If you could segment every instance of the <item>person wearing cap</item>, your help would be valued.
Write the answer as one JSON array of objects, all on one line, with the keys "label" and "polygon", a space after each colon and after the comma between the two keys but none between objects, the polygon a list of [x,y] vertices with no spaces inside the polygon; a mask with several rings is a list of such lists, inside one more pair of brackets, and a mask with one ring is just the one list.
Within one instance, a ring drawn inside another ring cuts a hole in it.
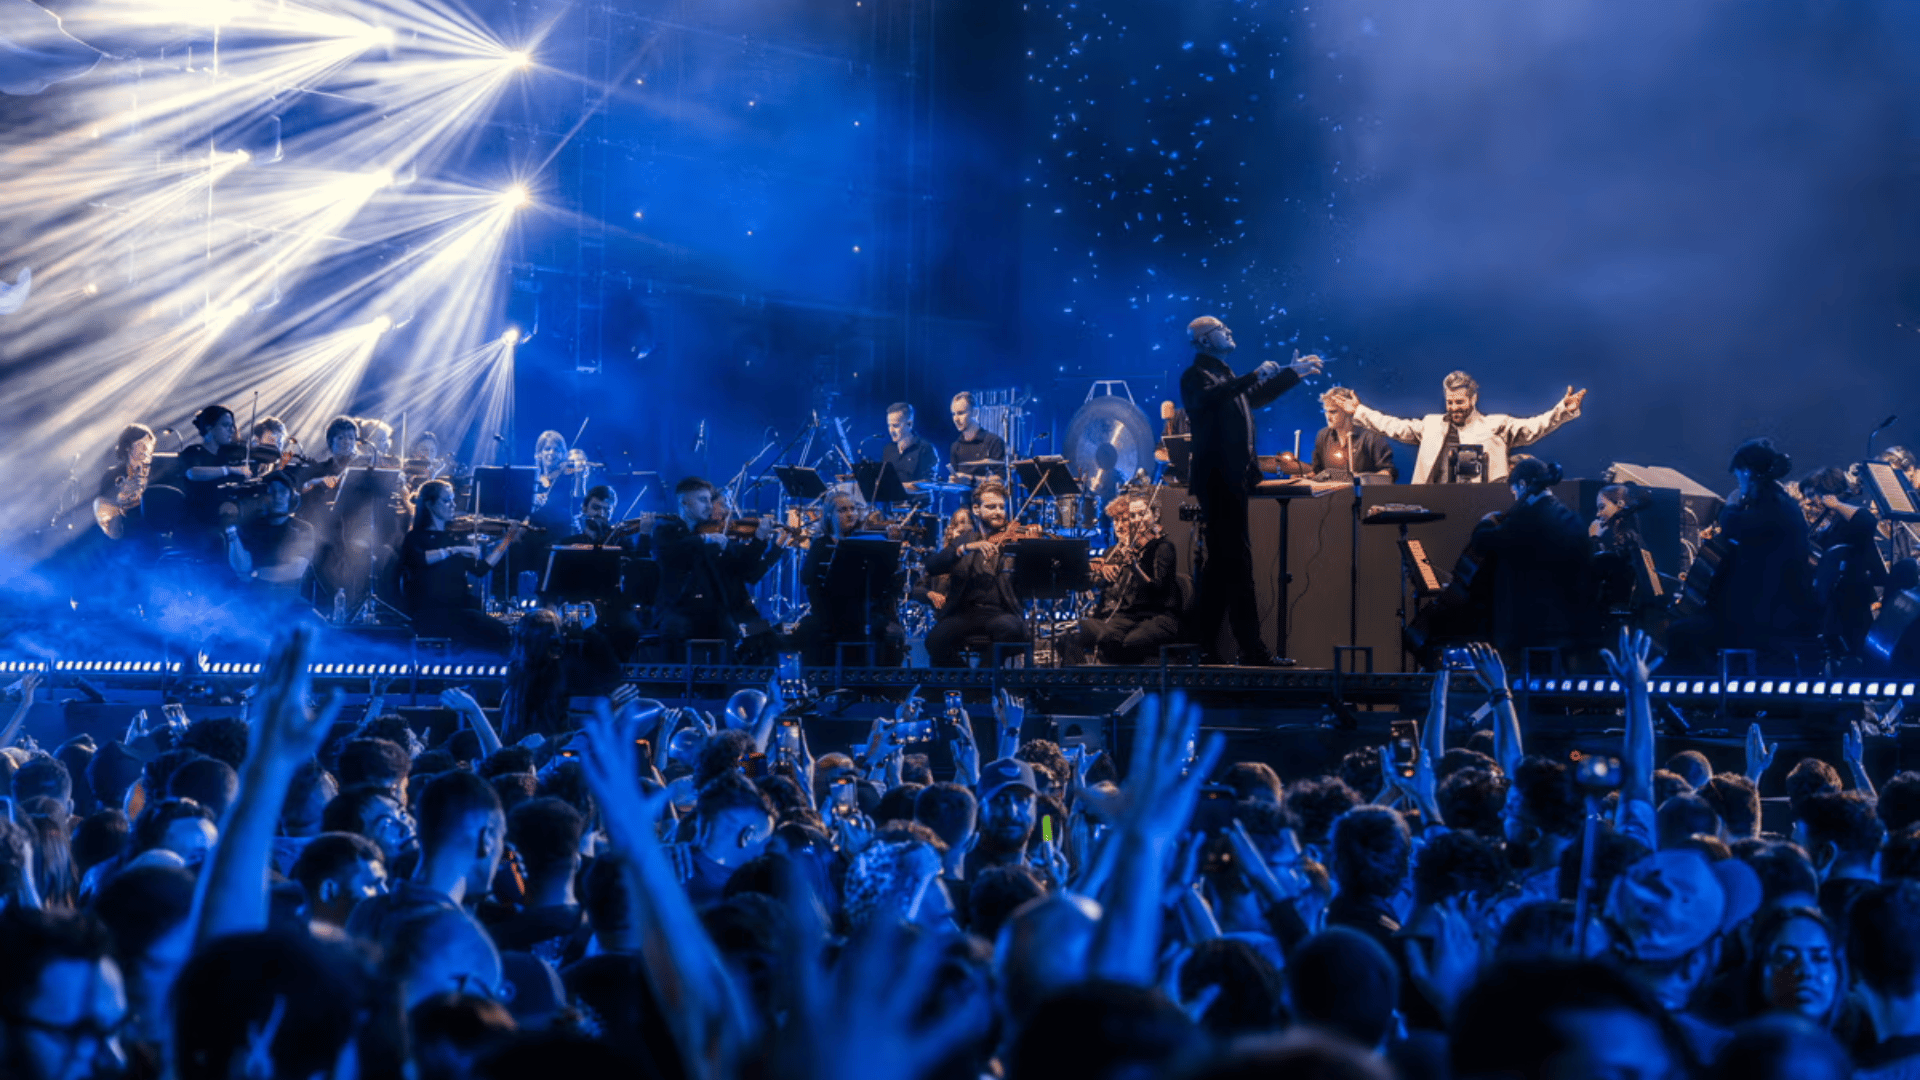
[{"label": "person wearing cap", "polygon": [[[966,859],[965,876],[969,881],[988,866],[1024,862],[1030,837],[1034,829],[1037,783],[1031,764],[1009,757],[995,760],[982,768],[978,796],[980,811],[977,843]],[[1063,829],[1065,822],[1055,823]]]},{"label": "person wearing cap", "polygon": [[1608,898],[1606,917],[1614,932],[1614,950],[1621,965],[1644,982],[1671,1012],[1700,1060],[1711,1061],[1728,1034],[1688,1012],[1694,992],[1711,974],[1719,962],[1721,937],[1754,915],[1761,898],[1760,882],[1750,867],[1736,858],[1712,862],[1694,849],[1672,849],[1656,852],[1633,865],[1616,880]]}]

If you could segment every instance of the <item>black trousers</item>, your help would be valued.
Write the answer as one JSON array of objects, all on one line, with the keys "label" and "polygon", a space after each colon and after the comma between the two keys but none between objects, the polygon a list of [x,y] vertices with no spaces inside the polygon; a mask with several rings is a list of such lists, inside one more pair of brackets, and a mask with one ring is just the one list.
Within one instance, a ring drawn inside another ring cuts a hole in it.
[{"label": "black trousers", "polygon": [[1200,573],[1193,627],[1197,642],[1205,654],[1214,655],[1218,645],[1220,624],[1225,617],[1242,658],[1266,658],[1269,654],[1261,636],[1248,525],[1248,493],[1243,485],[1217,475],[1194,492],[1203,513],[1203,534],[1206,554]]},{"label": "black trousers", "polygon": [[1178,620],[1171,614],[1143,616],[1122,613],[1106,618],[1086,618],[1081,620],[1072,634],[1063,639],[1068,662],[1076,665],[1084,662],[1087,656],[1091,655],[1108,664],[1137,664],[1157,660],[1161,647],[1177,642],[1179,629]]},{"label": "black trousers", "polygon": [[1023,643],[1028,639],[1025,625],[1020,616],[994,608],[976,607],[943,616],[929,632],[925,642],[931,665],[943,667],[962,666],[961,652],[973,639],[984,639],[994,643]]},{"label": "black trousers", "polygon": [[838,654],[843,654],[847,664],[857,666],[867,663],[865,650],[856,648],[836,649],[837,644],[872,641],[874,645],[874,663],[882,667],[898,667],[905,659],[905,631],[891,615],[877,617],[870,635],[865,624],[825,619],[813,612],[801,620],[795,632],[805,663],[811,666],[832,666]]}]

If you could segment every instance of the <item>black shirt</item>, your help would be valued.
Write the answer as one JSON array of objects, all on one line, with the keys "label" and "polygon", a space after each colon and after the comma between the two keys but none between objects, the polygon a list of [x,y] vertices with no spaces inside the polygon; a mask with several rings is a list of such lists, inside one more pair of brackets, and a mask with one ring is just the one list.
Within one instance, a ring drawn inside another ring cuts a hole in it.
[{"label": "black shirt", "polygon": [[[1006,447],[1002,437],[980,428],[972,440],[962,435],[953,442],[950,449],[950,464],[956,474],[979,476],[995,473],[1005,474]],[[995,461],[1003,464],[993,466],[978,464],[983,461]]]},{"label": "black shirt", "polygon": [[472,538],[442,530],[415,529],[408,532],[403,543],[401,556],[404,592],[410,609],[415,612],[479,607],[478,599],[469,593],[469,575],[481,572],[485,564],[468,554],[453,555],[435,562],[429,562],[428,553],[437,549],[466,546]]},{"label": "black shirt", "polygon": [[1018,615],[1021,607],[1000,567],[998,558],[990,561],[986,554],[977,550],[962,552],[960,547],[986,538],[985,534],[970,530],[962,534],[941,551],[928,558],[926,568],[928,575],[946,575],[948,579],[947,599],[938,615],[942,619],[981,608]]},{"label": "black shirt", "polygon": [[937,452],[929,442],[916,434],[906,450],[902,451],[897,442],[889,441],[882,460],[893,467],[902,484],[932,481],[939,463]]},{"label": "black shirt", "polygon": [[[1375,432],[1354,427],[1346,439],[1329,427],[1323,429],[1316,438],[1311,463],[1315,479],[1350,481],[1356,473],[1362,476],[1362,482],[1390,483],[1397,477],[1391,445],[1385,437]],[[1351,445],[1351,461],[1347,460],[1349,441]]]},{"label": "black shirt", "polygon": [[222,477],[211,480],[193,480],[188,475],[189,470],[199,468],[219,468],[240,463],[237,448],[231,458],[203,443],[185,448],[179,453],[177,482],[185,496],[185,511],[189,521],[210,526],[216,523],[221,497],[219,489],[223,484],[235,481],[237,477]]},{"label": "black shirt", "polygon": [[[275,522],[263,517],[240,526],[238,532],[241,543],[251,559],[256,570],[287,565],[298,559],[312,559],[314,546],[312,526],[290,516]],[[262,583],[275,585],[296,583]]]}]

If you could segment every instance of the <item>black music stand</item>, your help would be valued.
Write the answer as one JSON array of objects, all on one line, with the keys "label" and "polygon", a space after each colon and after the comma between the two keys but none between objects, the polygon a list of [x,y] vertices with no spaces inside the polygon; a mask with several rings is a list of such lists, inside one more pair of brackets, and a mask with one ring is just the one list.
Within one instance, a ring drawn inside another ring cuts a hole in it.
[{"label": "black music stand", "polygon": [[1187,476],[1192,454],[1192,440],[1190,434],[1164,435],[1159,442],[1168,455],[1164,471],[1166,475],[1184,480]]},{"label": "black music stand", "polygon": [[[1406,669],[1406,633],[1409,620],[1409,591],[1418,597],[1429,583],[1437,583],[1437,576],[1425,557],[1424,548],[1409,538],[1409,525],[1445,520],[1446,514],[1422,507],[1409,506],[1401,508],[1379,508],[1364,519],[1366,525],[1398,525],[1401,556],[1401,576],[1396,614],[1399,622],[1400,669]],[[1416,556],[1421,564],[1415,567]]]},{"label": "black music stand", "polygon": [[780,482],[786,496],[792,500],[809,502],[819,499],[827,493],[829,487],[816,469],[802,466],[775,466],[773,472]]},{"label": "black music stand", "polygon": [[826,575],[826,589],[830,595],[850,595],[856,592],[861,594],[864,640],[874,641],[873,598],[891,593],[898,573],[902,545],[900,541],[867,537],[853,537],[837,540]]},{"label": "black music stand", "polygon": [[[1280,513],[1278,540],[1276,639],[1274,652],[1277,664],[1289,665],[1294,662],[1287,654],[1289,634],[1291,572],[1290,567],[1290,505],[1294,499],[1320,497],[1331,489],[1316,489],[1311,483],[1296,479],[1259,481],[1249,495],[1254,498],[1271,498],[1277,500]],[[1214,643],[1205,643],[1204,647],[1210,649]]]},{"label": "black music stand", "polygon": [[1093,588],[1089,563],[1089,542],[1085,539],[1035,539],[1020,540],[1006,545],[1005,552],[1013,557],[1012,585],[1016,595],[1022,599],[1065,599],[1073,593]]},{"label": "black music stand", "polygon": [[406,615],[379,598],[377,592],[380,540],[378,533],[378,511],[393,504],[405,482],[401,468],[349,467],[340,477],[331,510],[339,526],[336,535],[345,536],[353,526],[357,517],[364,513],[367,531],[368,562],[365,598],[350,620],[359,625],[378,624],[385,615],[403,624],[411,621]]},{"label": "black music stand", "polygon": [[483,516],[520,520],[528,518],[533,511],[534,491],[538,470],[534,467],[483,467],[474,470],[474,513]]},{"label": "black music stand", "polygon": [[549,549],[547,562],[539,590],[543,598],[564,603],[594,602],[607,600],[619,594],[621,586],[623,552],[619,549],[580,545],[576,546],[556,546]]},{"label": "black music stand", "polygon": [[890,463],[864,461],[853,464],[854,475],[863,499],[870,505],[910,501],[914,496],[905,489],[896,471]]},{"label": "black music stand", "polygon": [[1050,455],[1014,462],[1013,467],[1017,476],[1029,492],[1055,498],[1076,496],[1082,494],[1082,488],[1073,474],[1071,466],[1063,456]]}]

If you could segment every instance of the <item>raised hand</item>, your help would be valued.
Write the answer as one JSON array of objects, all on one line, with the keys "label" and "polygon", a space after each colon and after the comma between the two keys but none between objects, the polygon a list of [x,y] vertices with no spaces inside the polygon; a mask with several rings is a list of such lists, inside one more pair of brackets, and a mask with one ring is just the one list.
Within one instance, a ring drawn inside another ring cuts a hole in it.
[{"label": "raised hand", "polygon": [[1745,737],[1745,753],[1746,777],[1757,785],[1772,763],[1778,748],[1777,742],[1770,744],[1765,741],[1760,725],[1756,722],[1750,724]]},{"label": "raised hand", "polygon": [[978,787],[981,769],[980,751],[973,732],[970,717],[963,709],[956,719],[955,738],[948,742],[954,763],[957,782],[970,787]]},{"label": "raised hand", "polygon": [[264,670],[259,693],[252,702],[252,740],[248,760],[250,767],[255,760],[291,771],[311,758],[317,751],[340,713],[343,699],[337,688],[331,693],[316,717],[307,710],[312,685],[307,660],[313,639],[312,629],[298,624],[271,654]]},{"label": "raised hand", "polygon": [[1843,733],[1843,760],[1850,768],[1859,767],[1863,764],[1864,740],[1861,724],[1856,721],[1851,724],[1848,731]]},{"label": "raised hand", "polygon": [[1467,647],[1472,660],[1475,677],[1488,693],[1496,693],[1508,688],[1507,674],[1499,653],[1490,645],[1483,643],[1474,643]]},{"label": "raised hand", "polygon": [[1456,1004],[1474,979],[1480,965],[1479,944],[1473,929],[1473,921],[1466,912],[1459,896],[1437,905],[1433,912],[1436,924],[1430,957],[1415,941],[1405,951],[1409,979],[1429,1000],[1443,1017],[1451,1018]]},{"label": "raised hand", "polygon": [[1570,385],[1560,405],[1561,410],[1566,412],[1573,416],[1578,416],[1587,390],[1583,389],[1577,391]]},{"label": "raised hand", "polygon": [[1253,373],[1259,382],[1265,382],[1277,376],[1284,367],[1277,361],[1270,360],[1262,363],[1256,367]]},{"label": "raised hand", "polygon": [[1658,669],[1664,658],[1652,657],[1654,646],[1653,638],[1643,631],[1621,628],[1617,650],[1602,650],[1602,656],[1613,676],[1621,682],[1624,691],[1629,694],[1645,694],[1652,674]]},{"label": "raised hand", "polygon": [[1325,360],[1317,355],[1308,355],[1303,357],[1296,348],[1293,355],[1293,360],[1289,367],[1296,375],[1303,377],[1321,374]]}]

